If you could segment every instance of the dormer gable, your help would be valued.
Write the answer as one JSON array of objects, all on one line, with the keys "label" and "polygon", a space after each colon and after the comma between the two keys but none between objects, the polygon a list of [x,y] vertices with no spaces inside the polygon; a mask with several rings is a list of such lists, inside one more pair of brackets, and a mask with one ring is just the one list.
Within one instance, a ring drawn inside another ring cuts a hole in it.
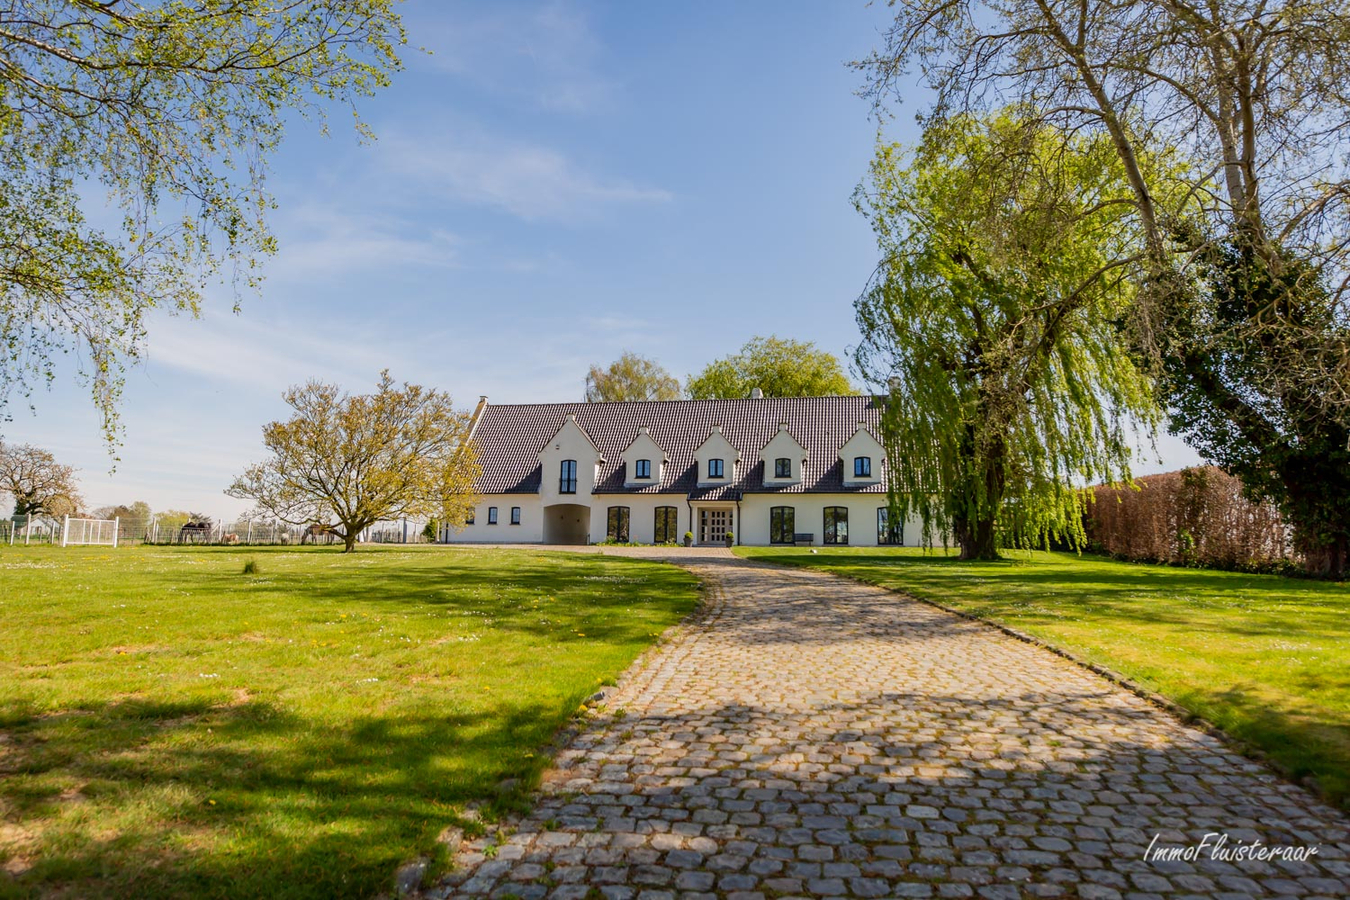
[{"label": "dormer gable", "polygon": [[[802,482],[804,466],[808,457],[807,449],[791,433],[786,422],[779,422],[777,434],[760,450],[759,457],[764,466],[763,484],[771,486],[784,486]],[[780,474],[779,460],[787,460],[787,472],[786,476]]]},{"label": "dormer gable", "polygon": [[[624,487],[638,487],[661,484],[664,476],[664,467],[669,459],[668,454],[652,439],[648,426],[642,426],[635,437],[621,455],[624,468]],[[644,460],[649,468],[647,477],[641,477],[640,464]]]},{"label": "dormer gable", "polygon": [[[720,425],[714,425],[706,439],[695,451],[695,459],[697,467],[697,483],[699,487],[704,487],[731,484],[735,482],[737,475],[736,467],[741,458],[741,454],[729,441],[723,433]],[[715,462],[721,460],[721,476],[716,475]]]},{"label": "dormer gable", "polygon": [[[575,414],[569,413],[560,428],[538,453],[541,466],[540,495],[550,498],[554,495],[586,495],[591,493],[598,482],[600,465],[604,462],[603,455],[587,432],[577,423]],[[565,462],[573,462],[574,466],[564,468]]]},{"label": "dormer gable", "polygon": [[866,424],[860,421],[855,432],[839,451],[839,455],[842,465],[842,477],[844,485],[867,485],[882,481],[885,458],[884,448]]}]

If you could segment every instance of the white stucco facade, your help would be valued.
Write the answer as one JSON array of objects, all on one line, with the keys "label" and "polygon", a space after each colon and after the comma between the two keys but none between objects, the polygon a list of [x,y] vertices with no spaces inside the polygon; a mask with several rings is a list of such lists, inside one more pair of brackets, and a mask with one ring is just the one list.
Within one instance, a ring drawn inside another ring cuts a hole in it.
[{"label": "white stucco facade", "polygon": [[[816,545],[876,546],[890,541],[878,514],[886,507],[884,447],[877,441],[880,397],[846,397],[512,405],[489,407],[485,397],[475,414],[474,440],[483,472],[473,521],[458,531],[443,529],[442,540],[471,543],[596,543],[618,539],[637,543],[682,542],[688,532],[696,544],[722,544],[729,532],[737,544],[764,545],[809,540]],[[920,530],[915,522],[905,522],[898,535],[902,544],[919,544]]]}]

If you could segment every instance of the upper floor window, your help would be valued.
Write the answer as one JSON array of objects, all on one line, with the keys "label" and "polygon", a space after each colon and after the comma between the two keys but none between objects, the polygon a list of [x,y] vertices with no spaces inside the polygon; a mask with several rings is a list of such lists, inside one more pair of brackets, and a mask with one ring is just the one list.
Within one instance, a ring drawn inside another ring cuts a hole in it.
[{"label": "upper floor window", "polygon": [[521,525],[521,507],[516,506],[511,508],[510,517],[510,525]]},{"label": "upper floor window", "polygon": [[651,478],[651,462],[647,459],[638,459],[635,464],[635,478],[640,479],[647,479]]},{"label": "upper floor window", "polygon": [[774,466],[774,478],[791,478],[791,458],[776,458]]},{"label": "upper floor window", "polygon": [[575,460],[563,460],[560,465],[560,470],[559,493],[566,494],[575,494],[577,491],[577,464]]},{"label": "upper floor window", "polygon": [[871,457],[862,456],[854,458],[854,477],[871,477],[872,472],[871,467]]},{"label": "upper floor window", "polygon": [[724,461],[721,459],[710,459],[708,462],[708,478],[712,479],[724,477]]},{"label": "upper floor window", "polygon": [[498,523],[498,508],[494,506],[488,508],[488,525],[494,525]]}]

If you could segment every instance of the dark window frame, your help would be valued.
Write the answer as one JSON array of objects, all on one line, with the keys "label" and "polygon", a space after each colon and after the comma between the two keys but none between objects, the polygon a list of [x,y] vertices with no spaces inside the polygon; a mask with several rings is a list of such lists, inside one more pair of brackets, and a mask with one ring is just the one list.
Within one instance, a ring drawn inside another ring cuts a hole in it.
[{"label": "dark window frame", "polygon": [[795,542],[795,507],[789,506],[776,506],[770,508],[770,538],[771,544],[790,544]]},{"label": "dark window frame", "polygon": [[854,458],[854,476],[857,478],[872,478],[871,458],[868,456],[859,456]]},{"label": "dark window frame", "polygon": [[488,507],[488,525],[494,525],[498,524],[498,509],[495,505]]},{"label": "dark window frame", "polygon": [[565,459],[560,462],[559,494],[577,494],[577,464],[576,460]]},{"label": "dark window frame", "polygon": [[879,507],[877,513],[877,539],[879,545],[903,545],[903,521],[893,526],[889,525],[889,507]]},{"label": "dark window frame", "polygon": [[519,526],[521,523],[521,507],[517,506],[512,506],[510,513],[510,524]]},{"label": "dark window frame", "polygon": [[612,506],[607,508],[607,523],[606,540],[622,543],[631,543],[631,508],[626,506]]},{"label": "dark window frame", "polygon": [[[707,463],[708,480],[725,478],[724,458],[710,458]],[[716,467],[714,472],[714,463]]]},{"label": "dark window frame", "polygon": [[638,459],[635,463],[635,472],[634,476],[635,480],[640,479],[649,479],[652,477],[651,472],[651,461],[648,459]]},{"label": "dark window frame", "polygon": [[[848,506],[830,506],[823,509],[823,543],[831,545],[848,545],[848,524]],[[842,541],[839,527],[842,523]]]},{"label": "dark window frame", "polygon": [[776,458],[775,463],[774,478],[792,478],[791,458]]},{"label": "dark window frame", "polygon": [[[653,535],[654,543],[674,543],[678,541],[678,506],[657,506],[654,512],[654,530]],[[667,517],[669,521],[662,520]]]},{"label": "dark window frame", "polygon": [[466,525],[471,525],[475,524],[476,514],[476,509],[471,509],[467,514],[465,522]]}]

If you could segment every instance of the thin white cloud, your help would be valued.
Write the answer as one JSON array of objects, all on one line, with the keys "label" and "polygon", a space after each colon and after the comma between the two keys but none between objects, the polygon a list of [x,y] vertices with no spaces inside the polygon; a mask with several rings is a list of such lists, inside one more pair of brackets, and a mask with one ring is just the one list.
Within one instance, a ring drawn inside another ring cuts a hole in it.
[{"label": "thin white cloud", "polygon": [[293,278],[338,277],[365,270],[401,267],[453,268],[459,265],[460,238],[444,229],[416,230],[412,224],[397,218],[367,210],[358,215],[334,204],[307,203],[284,211],[277,230],[280,236],[278,253],[267,265],[267,275],[273,278]]},{"label": "thin white cloud", "polygon": [[424,137],[416,140],[401,136],[389,136],[381,141],[382,158],[390,174],[406,179],[452,200],[499,208],[527,220],[547,219],[573,221],[593,218],[604,206],[669,202],[673,195],[663,189],[637,185],[619,178],[600,178],[585,171],[561,153],[545,147],[486,140],[471,144]]},{"label": "thin white cloud", "polygon": [[540,4],[499,4],[488,10],[473,12],[438,9],[435,18],[417,19],[409,27],[432,56],[427,58],[432,68],[472,82],[494,92],[523,98],[533,105],[557,112],[588,113],[611,106],[616,87],[595,69],[602,47],[585,13],[566,1]]}]

